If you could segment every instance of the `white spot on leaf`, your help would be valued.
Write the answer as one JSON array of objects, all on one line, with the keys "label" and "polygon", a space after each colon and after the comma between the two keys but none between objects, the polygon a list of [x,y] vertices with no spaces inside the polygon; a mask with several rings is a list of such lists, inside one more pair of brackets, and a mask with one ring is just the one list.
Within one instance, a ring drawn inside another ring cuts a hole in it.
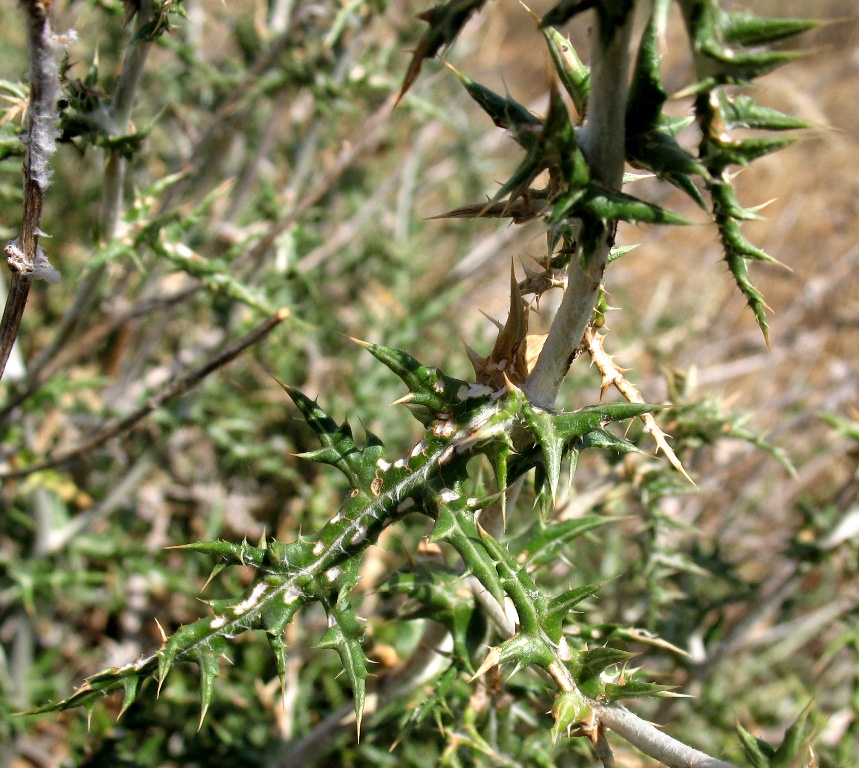
[{"label": "white spot on leaf", "polygon": [[259,600],[262,596],[269,588],[269,584],[265,582],[261,582],[255,586],[250,596],[232,608],[234,616],[240,616],[256,606]]},{"label": "white spot on leaf", "polygon": [[460,498],[460,494],[448,488],[444,488],[439,492],[439,497],[443,502],[448,503],[456,500]]}]

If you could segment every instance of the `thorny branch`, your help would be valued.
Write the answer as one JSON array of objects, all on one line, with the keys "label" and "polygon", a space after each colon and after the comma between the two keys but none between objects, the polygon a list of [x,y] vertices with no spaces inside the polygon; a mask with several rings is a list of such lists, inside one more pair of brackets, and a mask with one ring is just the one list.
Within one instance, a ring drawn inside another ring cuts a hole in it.
[{"label": "thorny branch", "polygon": [[12,277],[6,304],[0,327],[0,378],[2,378],[13,345],[16,339],[33,280],[40,278],[55,283],[60,276],[50,264],[39,246],[39,238],[44,235],[40,228],[44,192],[50,184],[50,161],[56,147],[57,125],[56,104],[60,94],[58,66],[54,55],[55,43],[50,21],[51,0],[29,0],[22,4],[27,17],[30,57],[30,93],[29,122],[26,140],[27,148],[24,165],[24,209],[20,236],[6,244],[4,250]]}]

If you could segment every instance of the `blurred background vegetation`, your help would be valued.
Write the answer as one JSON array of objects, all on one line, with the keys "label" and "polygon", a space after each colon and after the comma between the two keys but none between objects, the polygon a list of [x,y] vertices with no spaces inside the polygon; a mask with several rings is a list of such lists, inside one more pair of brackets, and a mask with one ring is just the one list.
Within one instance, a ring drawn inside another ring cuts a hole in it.
[{"label": "blurred background vegetation", "polygon": [[[509,138],[493,127],[444,67],[432,61],[395,112],[390,107],[423,27],[415,18],[425,4],[354,0],[176,3],[160,21],[132,113],[133,135],[118,139],[99,130],[98,111],[110,100],[137,21],[126,23],[133,1],[57,1],[53,27],[74,30],[65,72],[64,136],[43,213],[48,255],[63,276],[59,285],[36,284],[0,390],[0,766],[280,765],[290,746],[350,699],[335,654],[315,648],[325,617],[312,611],[288,631],[290,653],[285,701],[265,642],[246,635],[233,645],[206,722],[198,732],[199,693],[193,664],[172,673],[158,699],[152,684],[117,724],[118,700],[107,700],[89,715],[9,716],[65,696],[88,674],[158,648],[160,623],[168,634],[206,611],[197,599],[237,594],[248,574],[224,572],[206,586],[210,562],[166,547],[199,540],[290,539],[330,518],[344,487],[333,474],[293,456],[316,445],[272,375],[316,397],[338,421],[349,415],[383,437],[391,455],[410,448],[419,429],[386,405],[403,394],[394,380],[344,335],[398,347],[461,378],[471,374],[461,339],[485,355],[508,308],[509,269],[543,253],[541,226],[426,219],[486,195],[516,164]],[[859,752],[859,354],[859,99],[859,34],[853,0],[731,3],[767,14],[842,19],[799,40],[813,55],[763,79],[758,100],[822,126],[737,179],[743,204],[771,203],[746,233],[792,270],[758,265],[756,280],[771,307],[770,351],[722,265],[714,231],[706,226],[668,229],[621,227],[620,242],[643,244],[608,270],[610,336],[605,343],[649,402],[672,402],[661,422],[699,488],[694,489],[653,456],[583,457],[563,515],[603,514],[617,521],[578,546],[575,565],[559,564],[552,579],[621,577],[585,610],[588,623],[616,622],[653,632],[688,655],[632,644],[651,676],[697,698],[649,701],[637,711],[712,754],[735,746],[734,721],[773,742],[811,700],[821,766],[850,766]],[[517,1],[495,0],[471,21],[447,57],[472,78],[541,112],[548,101],[548,68],[539,32]],[[435,712],[389,753],[410,711],[403,706],[369,723],[360,746],[346,733],[322,765],[497,765],[495,757],[468,749],[450,751],[450,726],[458,712]],[[12,239],[20,226],[22,133],[27,65],[23,15],[7,3],[1,7],[0,240]],[[259,345],[124,433],[50,470],[10,477],[131,412],[174,377],[205,362],[282,306],[292,314]],[[370,551],[362,583],[372,656],[383,670],[409,655],[418,635],[372,587],[415,553],[426,524],[407,520]],[[103,237],[105,158],[118,152],[128,160],[124,207],[113,239]],[[560,399],[566,409],[598,401],[600,377],[579,361]],[[676,25],[665,56],[666,82],[680,89],[690,78],[682,29]],[[690,201],[669,187],[643,182],[652,201],[700,220]],[[557,746],[557,765],[589,765],[578,747]],[[526,677],[510,682],[513,698],[540,697]],[[586,51],[587,23],[564,30]],[[536,723],[533,738],[549,739],[546,724]],[[649,764],[630,753],[623,765]]]}]

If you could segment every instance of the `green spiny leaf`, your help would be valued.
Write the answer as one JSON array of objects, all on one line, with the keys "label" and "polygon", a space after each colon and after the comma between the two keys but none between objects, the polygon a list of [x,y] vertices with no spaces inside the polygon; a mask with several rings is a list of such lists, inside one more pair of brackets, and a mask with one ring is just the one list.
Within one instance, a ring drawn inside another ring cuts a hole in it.
[{"label": "green spiny leaf", "polygon": [[471,96],[491,118],[497,127],[508,130],[516,141],[527,150],[538,141],[537,134],[542,125],[543,121],[518,102],[508,97],[503,97],[474,81],[448,64],[448,66],[461,82]]},{"label": "green spiny leaf", "polygon": [[359,340],[353,340],[385,365],[405,383],[409,390],[409,395],[399,401],[425,407],[434,413],[449,412],[453,410],[458,402],[457,394],[463,386],[468,387],[467,382],[446,376],[436,368],[425,367],[405,352]]},{"label": "green spiny leaf", "polygon": [[663,87],[660,70],[660,57],[658,49],[658,33],[655,15],[652,14],[643,34],[639,47],[626,105],[626,117],[627,135],[635,135],[653,130],[659,123],[663,107],[668,95]]},{"label": "green spiny leaf", "polygon": [[559,435],[551,418],[543,412],[537,412],[527,403],[521,408],[521,415],[523,420],[540,449],[549,487],[549,498],[553,503],[555,498],[559,479],[564,444],[565,440],[564,436]]},{"label": "green spiny leaf", "polygon": [[612,666],[623,663],[636,656],[636,654],[609,647],[598,647],[586,650],[581,655],[577,678],[583,681],[598,678],[605,670]]},{"label": "green spiny leaf", "polygon": [[550,417],[558,434],[567,441],[580,437],[613,421],[622,421],[659,410],[662,406],[654,405],[622,402],[624,403],[602,404],[587,406],[573,412],[564,412],[553,414]]},{"label": "green spiny leaf", "polygon": [[274,656],[277,670],[282,690],[286,682],[286,666],[287,656],[286,643],[281,633],[277,634],[268,633],[267,638],[269,645]]},{"label": "green spiny leaf", "polygon": [[584,116],[591,86],[590,79],[590,70],[580,59],[572,44],[559,32],[550,25],[542,25],[542,31],[547,43],[552,61],[561,83],[571,98],[580,117]]},{"label": "green spiny leaf", "polygon": [[608,523],[616,522],[617,518],[610,518],[603,516],[594,515],[575,519],[557,522],[550,525],[538,525],[538,530],[526,539],[520,551],[529,552],[528,563],[530,567],[535,568],[555,560],[562,556],[564,552],[569,551],[569,545],[577,538]]},{"label": "green spiny leaf", "polygon": [[139,688],[140,677],[135,676],[124,679],[122,685],[124,690],[123,701],[117,719],[121,718],[123,715],[136,700]]},{"label": "green spiny leaf", "polygon": [[452,43],[471,16],[483,6],[486,0],[451,0],[445,4],[436,6],[417,17],[429,24],[429,28],[425,33],[413,54],[412,60],[403,81],[400,94],[401,100],[416,79],[421,69],[424,60],[434,58],[441,48]]},{"label": "green spiny leaf", "polygon": [[775,131],[813,128],[814,124],[799,118],[782,113],[774,109],[758,105],[752,96],[744,94],[729,95],[721,91],[719,95],[721,111],[725,128],[729,130],[739,127]]},{"label": "green spiny leaf", "polygon": [[319,643],[319,648],[333,648],[339,653],[344,670],[350,682],[353,692],[358,734],[360,735],[361,725],[366,698],[367,658],[362,645],[364,629],[351,604],[350,591],[358,579],[357,560],[353,560],[344,569],[336,604],[325,606],[332,624]]},{"label": "green spiny leaf", "polygon": [[488,553],[475,525],[472,511],[442,502],[439,506],[436,522],[429,537],[432,542],[445,541],[451,544],[463,559],[467,568],[481,583],[499,603],[503,604],[504,594],[494,562]]},{"label": "green spiny leaf", "polygon": [[577,450],[582,450],[586,448],[598,448],[606,450],[612,450],[622,453],[643,453],[633,442],[602,429],[597,429],[591,431],[577,440],[575,446]]},{"label": "green spiny leaf", "polygon": [[690,177],[694,175],[709,179],[710,175],[706,167],[680,146],[672,136],[662,130],[656,130],[632,136],[626,142],[626,151],[628,159],[634,166],[649,169],[659,178],[664,179],[688,194],[699,206],[706,210],[706,204],[700,192]]},{"label": "green spiny leaf", "polygon": [[759,158],[783,149],[797,141],[796,137],[781,137],[777,138],[757,138],[734,141],[709,141],[707,147],[706,162],[710,169],[715,171],[714,175],[731,165],[736,165],[744,167]]},{"label": "green spiny leaf", "polygon": [[715,76],[722,82],[749,82],[782,66],[805,56],[805,52],[781,51],[745,51],[728,48],[714,40],[705,40],[699,47],[700,53],[709,60],[709,66],[704,69],[708,76]]},{"label": "green spiny leaf", "polygon": [[353,488],[365,489],[375,472],[372,462],[367,460],[355,443],[348,423],[338,426],[318,404],[296,389],[281,383],[282,387],[289,395],[319,439],[323,447],[319,449],[301,454],[302,458],[334,466],[344,474]]},{"label": "green spiny leaf", "polygon": [[497,647],[497,654],[498,664],[515,664],[520,667],[524,667],[533,665],[547,668],[554,659],[554,655],[545,642],[538,633],[532,634],[523,630]]},{"label": "green spiny leaf", "polygon": [[578,691],[559,694],[556,698],[552,710],[552,714],[555,720],[552,730],[553,742],[566,732],[569,736],[570,730],[580,723],[588,721],[593,713],[583,697]]},{"label": "green spiny leaf", "polygon": [[630,245],[617,245],[613,246],[608,258],[608,264],[624,256],[628,253],[634,250],[640,246],[640,244],[632,244]]},{"label": "green spiny leaf", "polygon": [[604,188],[595,184],[591,184],[575,199],[564,201],[556,206],[550,218],[550,224],[569,218],[587,216],[605,221],[620,221],[683,225],[692,224],[689,220],[658,206],[624,193]]},{"label": "green spiny leaf", "polygon": [[720,27],[722,38],[727,44],[746,46],[761,46],[782,40],[797,35],[815,28],[820,25],[819,21],[803,19],[761,17],[746,13],[724,13],[721,20]]},{"label": "green spiny leaf", "polygon": [[626,699],[652,697],[661,697],[672,696],[676,686],[669,686],[652,683],[642,682],[632,680],[621,684],[606,683],[604,687],[604,696],[606,701],[616,701]]},{"label": "green spiny leaf", "polygon": [[515,560],[508,550],[484,529],[479,527],[479,534],[486,550],[493,562],[503,591],[513,602],[516,608],[523,635],[538,637],[541,629],[541,615],[545,613],[547,601],[544,595],[537,587],[522,565]]},{"label": "green spiny leaf", "polygon": [[196,542],[183,545],[179,545],[169,548],[198,552],[219,557],[228,564],[249,565],[259,567],[263,563],[265,556],[265,550],[252,546],[245,541],[241,545],[224,541],[211,541],[209,542]]},{"label": "green spiny leaf", "polygon": [[225,638],[214,636],[207,646],[203,645],[196,650],[196,657],[200,671],[201,699],[201,709],[198,730],[202,725],[211,703],[216,679],[219,673],[219,658],[226,644]]},{"label": "green spiny leaf", "polygon": [[803,710],[787,731],[781,745],[776,749],[771,761],[771,768],[801,768],[805,766],[809,755],[812,736],[811,730],[806,721],[811,708],[811,702]]},{"label": "green spiny leaf", "polygon": [[774,750],[765,742],[756,738],[738,723],[737,730],[746,757],[754,768],[770,768],[770,760],[774,754]]}]

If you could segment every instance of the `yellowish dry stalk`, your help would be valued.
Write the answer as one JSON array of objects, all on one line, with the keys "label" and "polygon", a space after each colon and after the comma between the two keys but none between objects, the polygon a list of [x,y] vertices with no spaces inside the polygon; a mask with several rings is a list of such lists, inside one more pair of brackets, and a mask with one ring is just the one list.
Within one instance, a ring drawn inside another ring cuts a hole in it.
[{"label": "yellowish dry stalk", "polygon": [[[623,376],[625,369],[619,368],[605,350],[603,344],[604,335],[598,333],[590,326],[586,331],[583,344],[601,377],[601,385],[600,400],[612,385],[631,403],[646,403],[645,399],[632,383]],[[648,413],[640,416],[645,426],[645,431],[650,434],[656,444],[658,450],[662,450],[668,460],[692,485],[696,485],[668,443],[665,434],[658,425],[652,414]]]}]

